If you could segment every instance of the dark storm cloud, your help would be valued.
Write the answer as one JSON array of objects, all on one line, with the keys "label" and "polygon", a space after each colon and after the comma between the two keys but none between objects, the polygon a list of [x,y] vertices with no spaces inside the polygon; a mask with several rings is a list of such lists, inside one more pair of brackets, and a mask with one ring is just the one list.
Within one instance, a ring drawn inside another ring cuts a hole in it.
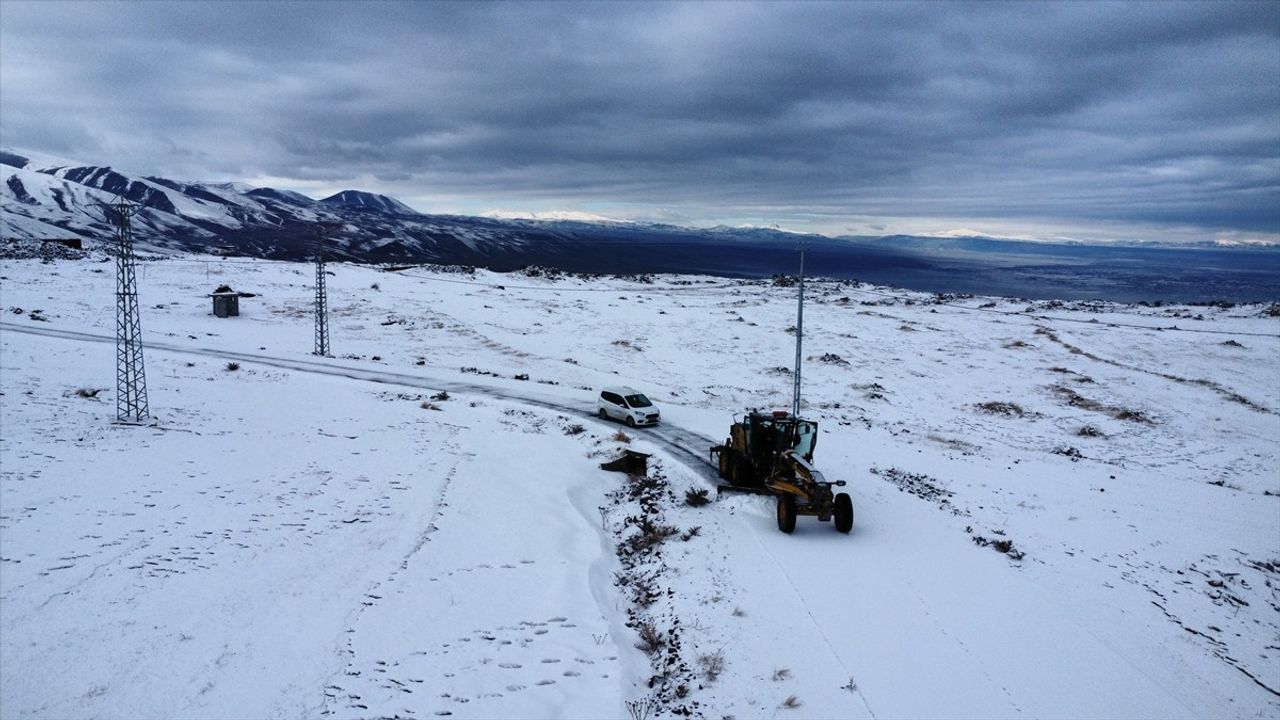
[{"label": "dark storm cloud", "polygon": [[4,143],[184,177],[281,177],[316,183],[372,182],[392,194],[465,198],[498,206],[527,202],[622,203],[698,217],[761,216],[824,218],[843,231],[846,217],[1024,219],[1046,224],[1082,221],[1279,234],[1280,223],[1280,4],[659,4],[25,3],[0,3],[0,126]]}]

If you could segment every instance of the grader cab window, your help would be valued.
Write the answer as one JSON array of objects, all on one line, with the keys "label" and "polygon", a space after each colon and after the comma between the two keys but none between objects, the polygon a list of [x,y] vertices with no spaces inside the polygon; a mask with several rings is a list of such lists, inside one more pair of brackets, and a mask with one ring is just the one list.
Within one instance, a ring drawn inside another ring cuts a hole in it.
[{"label": "grader cab window", "polygon": [[806,422],[797,422],[793,447],[800,456],[807,458],[812,458],[816,439],[816,425]]}]

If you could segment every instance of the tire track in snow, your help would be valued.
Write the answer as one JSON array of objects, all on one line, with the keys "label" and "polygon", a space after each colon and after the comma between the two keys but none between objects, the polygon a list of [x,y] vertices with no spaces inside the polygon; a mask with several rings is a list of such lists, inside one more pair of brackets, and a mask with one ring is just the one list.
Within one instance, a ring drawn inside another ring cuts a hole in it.
[{"label": "tire track in snow", "polygon": [[[399,563],[383,579],[372,582],[361,595],[360,604],[349,612],[344,620],[343,639],[338,655],[344,667],[328,675],[322,688],[323,698],[317,707],[309,709],[308,715],[331,716],[339,710],[367,710],[370,699],[354,691],[358,689],[368,694],[368,689],[351,687],[355,685],[378,685],[371,672],[365,675],[364,668],[358,667],[353,637],[365,613],[384,598],[383,586],[393,583],[409,567],[410,563],[431,539],[438,528],[437,524],[448,504],[446,500],[461,462],[455,462],[448,471],[436,496],[432,512],[426,524],[419,533],[413,546],[401,558]],[[449,426],[450,437],[445,446],[455,451],[461,451],[456,442],[458,430]],[[337,708],[331,705],[331,701],[345,700],[346,708]],[[364,665],[377,669],[377,659]],[[453,452],[452,457],[464,457],[460,452]],[[411,689],[403,688],[403,692],[413,694]]]},{"label": "tire track in snow", "polygon": [[829,636],[824,632],[821,624],[806,601],[804,595],[796,585],[787,568],[765,545],[761,540],[758,532],[753,527],[746,527],[744,531],[751,535],[761,553],[768,558],[775,566],[779,575],[786,579],[788,585],[791,589],[796,601],[808,617],[818,636],[822,638],[833,658],[839,665],[844,675],[848,677],[850,681],[849,687],[854,688],[853,692],[857,694],[869,716],[874,720],[878,717],[872,709],[864,694],[855,681],[855,677],[831,641]]}]

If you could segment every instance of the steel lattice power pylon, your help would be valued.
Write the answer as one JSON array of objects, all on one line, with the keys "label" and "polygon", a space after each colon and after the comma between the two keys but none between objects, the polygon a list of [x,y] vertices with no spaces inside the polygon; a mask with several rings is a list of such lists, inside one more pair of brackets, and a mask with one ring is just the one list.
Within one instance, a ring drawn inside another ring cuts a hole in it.
[{"label": "steel lattice power pylon", "polygon": [[315,245],[315,268],[316,272],[315,293],[315,341],[313,354],[324,357],[329,357],[329,336],[327,320],[327,304],[326,275],[324,255],[325,229],[321,228],[317,233]]},{"label": "steel lattice power pylon", "polygon": [[104,215],[116,226],[116,241],[114,251],[116,258],[116,280],[117,418],[118,422],[139,423],[150,415],[146,387],[135,269],[135,260],[131,230],[131,219],[141,208],[120,196],[114,204],[103,203]]}]

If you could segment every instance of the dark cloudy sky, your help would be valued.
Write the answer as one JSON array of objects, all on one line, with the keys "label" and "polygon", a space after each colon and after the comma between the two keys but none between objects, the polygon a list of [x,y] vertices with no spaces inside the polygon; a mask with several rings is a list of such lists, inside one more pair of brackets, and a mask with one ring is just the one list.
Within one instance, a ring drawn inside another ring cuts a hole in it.
[{"label": "dark cloudy sky", "polygon": [[0,2],[0,143],[177,179],[239,179],[321,195],[349,187],[386,192],[425,212],[571,211],[698,224],[765,224],[832,234],[969,231],[1042,238],[1191,240],[1221,238],[1280,240],[1280,2],[1108,4],[631,3],[552,4],[83,2]]}]

